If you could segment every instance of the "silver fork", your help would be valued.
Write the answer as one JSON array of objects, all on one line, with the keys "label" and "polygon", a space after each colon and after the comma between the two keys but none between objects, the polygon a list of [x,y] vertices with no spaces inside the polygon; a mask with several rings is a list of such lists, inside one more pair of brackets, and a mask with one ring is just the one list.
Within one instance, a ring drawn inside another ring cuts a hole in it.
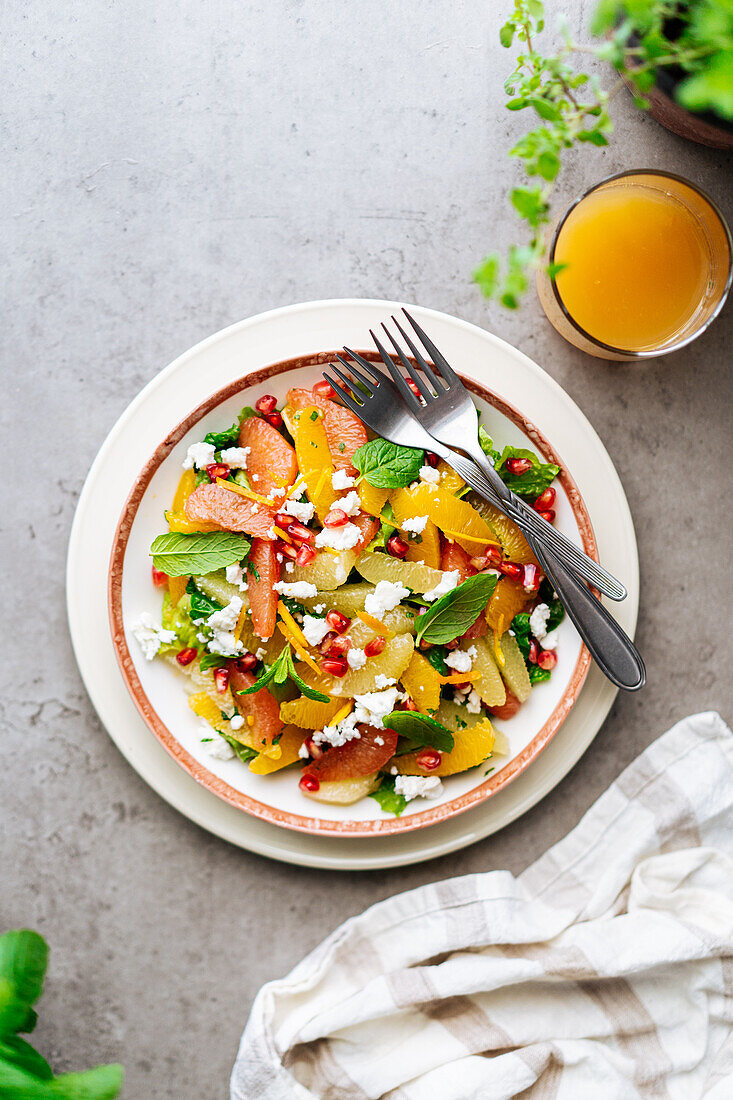
[{"label": "silver fork", "polygon": [[424,404],[415,394],[372,331],[372,337],[383,360],[408,405],[430,434],[444,444],[465,451],[479,467],[502,501],[502,507],[524,533],[531,530],[544,545],[548,545],[576,572],[610,598],[620,601],[626,597],[628,591],[610,572],[589,557],[510,490],[498,474],[480,445],[477,409],[467,389],[439,350],[406,310],[402,310],[440,373],[440,378],[396,318],[391,318],[421,369],[417,370],[385,325],[382,326],[403,366],[422,395]]},{"label": "silver fork", "polygon": [[[323,376],[339,394],[344,404],[381,436],[397,444],[429,450],[444,458],[467,483],[506,513],[508,509],[492,485],[471,460],[447,447],[430,435],[403,400],[394,382],[361,355],[345,348],[353,363],[338,355],[337,359],[353,379],[334,364],[329,364],[341,383],[324,371]],[[644,686],[646,675],[642,658],[629,638],[590,590],[557,556],[552,549],[541,545],[532,532],[527,532],[526,537],[541,567],[550,581],[594,659],[608,679],[617,686],[633,692]]]}]

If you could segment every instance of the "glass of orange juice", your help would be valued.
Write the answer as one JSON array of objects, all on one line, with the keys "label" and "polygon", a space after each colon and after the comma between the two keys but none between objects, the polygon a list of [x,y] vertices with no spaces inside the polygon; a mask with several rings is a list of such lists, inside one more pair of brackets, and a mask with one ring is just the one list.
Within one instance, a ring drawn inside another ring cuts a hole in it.
[{"label": "glass of orange juice", "polygon": [[627,361],[659,356],[681,349],[703,332],[721,309],[727,297],[733,273],[733,245],[730,231],[718,207],[702,190],[678,176],[644,168],[613,175],[588,190],[574,202],[556,225],[549,250],[550,265],[562,265],[551,278],[545,269],[538,273],[538,291],[545,313],[558,332],[577,347],[597,357]]}]

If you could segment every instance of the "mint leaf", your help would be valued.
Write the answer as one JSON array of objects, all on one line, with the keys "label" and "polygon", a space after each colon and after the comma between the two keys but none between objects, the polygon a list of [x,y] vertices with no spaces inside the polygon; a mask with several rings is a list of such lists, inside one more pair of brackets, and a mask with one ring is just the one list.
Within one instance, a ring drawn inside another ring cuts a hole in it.
[{"label": "mint leaf", "polygon": [[543,669],[536,665],[530,664],[528,667],[528,674],[530,682],[533,685],[537,683],[546,681],[551,678],[551,671]]},{"label": "mint leaf", "polygon": [[205,652],[201,654],[199,666],[202,672],[213,668],[225,667],[227,659],[220,655]]},{"label": "mint leaf", "polygon": [[191,599],[190,608],[190,616],[192,620],[197,621],[205,620],[216,611],[221,610],[222,605],[201,592],[196,586],[192,578],[190,578],[186,588],[186,593],[190,595]]},{"label": "mint leaf", "polygon": [[437,646],[425,651],[423,655],[437,672],[441,675],[448,675],[449,670],[445,660],[448,651],[442,647]]},{"label": "mint leaf", "polygon": [[352,458],[352,462],[366,481],[376,487],[405,487],[418,477],[420,468],[424,462],[424,450],[397,445],[381,438],[377,438],[368,442],[357,449]]},{"label": "mint leaf", "polygon": [[[559,473],[559,467],[553,464],[545,464],[529,449],[511,446],[506,446],[495,464],[495,468],[506,485],[519,496],[534,500],[548,487]],[[512,474],[506,467],[507,460],[513,458],[528,459],[532,464],[532,468],[525,473],[520,475]]]},{"label": "mint leaf", "polygon": [[256,750],[244,744],[231,735],[218,731],[220,736],[229,744],[243,763],[247,763],[259,755]]},{"label": "mint leaf", "polygon": [[431,643],[447,643],[464,634],[477,619],[486,606],[496,586],[497,578],[493,574],[481,573],[471,577],[441,597],[417,620],[417,641],[424,640]]},{"label": "mint leaf", "polygon": [[322,702],[329,702],[329,696],[308,686],[296,672],[292,664],[292,658],[290,664],[290,678],[295,684],[303,695],[312,700]]},{"label": "mint leaf", "polygon": [[369,794],[380,806],[384,812],[398,816],[403,812],[407,805],[407,801],[404,796],[395,790],[395,777],[386,775],[382,779],[379,788]]},{"label": "mint leaf", "polygon": [[329,702],[328,696],[308,686],[296,672],[293,663],[290,644],[286,643],[282,650],[271,666],[266,667],[255,683],[248,688],[239,690],[236,694],[245,695],[255,693],[272,682],[275,685],[283,685],[289,678],[293,681],[302,693],[312,700],[323,702]]},{"label": "mint leaf", "polygon": [[436,720],[418,712],[412,711],[399,710],[391,713],[384,718],[384,725],[410,740],[416,746],[429,746],[444,752],[450,752],[454,746],[454,738],[450,731]]},{"label": "mint leaf", "polygon": [[243,535],[232,532],[217,532],[190,534],[171,532],[158,536],[152,543],[150,551],[154,567],[171,576],[181,576],[189,574],[206,574],[240,561],[246,556],[250,548],[250,541]]}]

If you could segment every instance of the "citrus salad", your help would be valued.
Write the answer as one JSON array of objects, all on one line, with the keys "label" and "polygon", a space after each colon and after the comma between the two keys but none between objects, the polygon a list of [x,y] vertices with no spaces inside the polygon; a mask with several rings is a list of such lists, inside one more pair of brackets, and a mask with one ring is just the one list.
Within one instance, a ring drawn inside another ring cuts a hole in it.
[{"label": "citrus salad", "polygon": [[[166,516],[168,531],[152,542],[152,581],[163,590],[162,617],[143,614],[132,629],[146,659],[165,659],[186,677],[190,707],[201,720],[201,739],[213,757],[243,761],[254,774],[267,775],[291,766],[303,796],[323,802],[349,804],[371,794],[385,812],[400,814],[409,800],[439,796],[443,778],[489,763],[508,746],[493,721],[510,719],[557,664],[555,630],[564,613],[515,523],[476,494],[437,456],[373,437],[358,417],[338,403],[329,383],[319,382],[311,389],[291,388],[282,409],[272,394],[243,409],[233,425],[188,446],[178,487]],[[557,468],[521,447],[497,450],[482,427],[481,444],[506,483],[552,522]]]}]

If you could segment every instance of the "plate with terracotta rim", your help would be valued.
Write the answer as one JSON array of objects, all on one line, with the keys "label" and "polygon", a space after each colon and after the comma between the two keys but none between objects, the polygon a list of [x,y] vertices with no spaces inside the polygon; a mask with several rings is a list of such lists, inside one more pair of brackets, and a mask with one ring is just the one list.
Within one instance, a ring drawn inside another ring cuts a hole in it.
[{"label": "plate with terracotta rim", "polygon": [[[121,480],[137,460],[147,483],[142,493],[158,511],[154,534],[160,529],[164,484],[154,482],[174,449],[188,446],[185,421],[199,421],[217,407],[220,413],[239,404],[245,364],[249,399],[270,375],[308,371],[315,381],[320,349],[360,343],[356,336],[394,309],[395,303],[346,300],[288,307],[233,326],[188,352],[153,380],[123,416],[99,454],[82,495],[69,550],[69,614],[75,648],[87,686],[114,739],[146,779],[188,816],[239,844],[280,858],[320,866],[388,866],[426,858],[465,844],[505,823],[535,801],[572,765],[592,738],[616,693],[592,672],[578,705],[588,702],[572,736],[558,752],[548,742],[578,692],[588,662],[579,645],[560,710],[555,706],[525,745],[513,744],[510,761],[469,790],[447,791],[444,800],[392,821],[380,817],[356,819],[352,806],[347,820],[325,817],[321,805],[305,815],[286,807],[258,822],[242,811],[218,802],[220,796],[202,792],[188,777],[176,776],[141,737],[141,722],[133,723],[129,706],[122,715],[119,682],[111,684],[110,639],[103,646],[98,621],[84,623],[81,608],[90,606],[88,598],[79,600],[80,585],[99,587],[99,543],[114,543],[114,521],[110,525],[110,506],[123,501]],[[627,630],[634,630],[638,587],[635,542],[627,505],[610,460],[589,425],[563,392],[529,360],[493,336],[464,322],[416,307],[417,313],[455,362],[478,361],[475,371],[509,395],[520,396],[523,410],[535,407],[534,426],[475,378],[473,391],[486,402],[487,425],[499,441],[518,442],[525,437],[549,458],[555,455],[542,430],[542,417],[562,429],[563,454],[569,444],[576,457],[567,464],[590,489],[597,508],[604,500],[603,530],[616,536],[603,559],[626,579],[632,594],[618,615]],[[562,488],[571,521],[588,549],[593,550],[593,531],[576,487],[566,478]],[[319,835],[290,843],[288,831],[271,828],[272,821],[294,828],[316,829]],[[393,835],[431,823],[430,841]],[[94,555],[83,540],[91,521],[98,536]],[[175,738],[178,747],[168,745],[177,759],[191,748]],[[239,805],[239,794],[255,802],[260,800],[235,788],[234,802]],[[139,512],[139,502],[127,536],[134,534]],[[274,362],[274,353],[303,352]],[[120,585],[120,607],[124,622],[124,584]],[[482,822],[478,819],[488,805],[496,808]],[[546,752],[552,752],[551,766],[541,767]],[[464,826],[454,816],[468,810]],[[144,694],[155,696],[157,688],[146,685]],[[588,471],[604,474],[599,485]],[[508,431],[497,430],[497,416]],[[126,659],[135,667],[129,648]],[[535,782],[524,782],[534,772]]]}]

